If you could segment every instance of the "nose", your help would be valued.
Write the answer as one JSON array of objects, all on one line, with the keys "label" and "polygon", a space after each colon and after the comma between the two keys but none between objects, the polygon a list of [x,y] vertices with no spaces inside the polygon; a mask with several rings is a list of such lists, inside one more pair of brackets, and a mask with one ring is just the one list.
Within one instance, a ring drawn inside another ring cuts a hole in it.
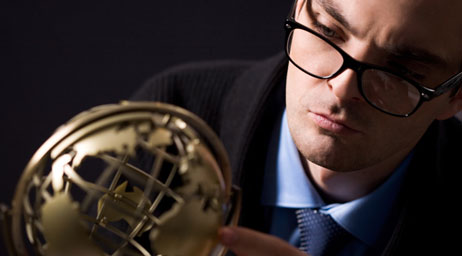
[{"label": "nose", "polygon": [[340,101],[361,101],[362,97],[358,89],[358,79],[357,74],[354,70],[350,69],[343,70],[343,72],[332,78],[327,80],[328,85],[330,89],[334,94]]}]

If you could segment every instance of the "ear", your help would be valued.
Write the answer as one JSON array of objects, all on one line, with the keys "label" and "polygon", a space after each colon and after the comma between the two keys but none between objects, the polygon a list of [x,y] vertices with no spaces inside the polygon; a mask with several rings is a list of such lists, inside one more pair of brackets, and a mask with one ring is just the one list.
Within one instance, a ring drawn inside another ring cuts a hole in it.
[{"label": "ear", "polygon": [[460,87],[457,92],[450,100],[446,109],[439,114],[436,118],[438,120],[444,120],[452,117],[462,110],[462,87]]}]

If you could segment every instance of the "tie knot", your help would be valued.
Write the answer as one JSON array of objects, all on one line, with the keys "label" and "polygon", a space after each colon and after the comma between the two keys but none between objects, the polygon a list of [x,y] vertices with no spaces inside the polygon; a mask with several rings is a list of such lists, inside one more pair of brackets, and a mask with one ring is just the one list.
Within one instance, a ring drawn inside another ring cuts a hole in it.
[{"label": "tie knot", "polygon": [[334,255],[345,246],[345,245],[353,237],[344,229],[329,215],[323,213],[316,209],[306,208],[304,209],[296,210],[297,219],[300,232],[300,249],[307,252],[313,256],[330,255]]}]

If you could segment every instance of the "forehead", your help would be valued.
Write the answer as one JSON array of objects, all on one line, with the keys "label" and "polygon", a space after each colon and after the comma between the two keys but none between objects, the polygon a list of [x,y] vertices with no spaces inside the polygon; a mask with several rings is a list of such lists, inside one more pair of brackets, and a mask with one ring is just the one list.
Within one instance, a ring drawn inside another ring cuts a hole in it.
[{"label": "forehead", "polygon": [[331,7],[338,10],[356,33],[354,36],[363,41],[369,41],[380,47],[400,47],[404,45],[429,52],[440,57],[448,62],[449,64],[462,61],[462,50],[460,46],[462,45],[462,0],[389,0],[385,1],[381,0],[312,0],[322,7]]}]

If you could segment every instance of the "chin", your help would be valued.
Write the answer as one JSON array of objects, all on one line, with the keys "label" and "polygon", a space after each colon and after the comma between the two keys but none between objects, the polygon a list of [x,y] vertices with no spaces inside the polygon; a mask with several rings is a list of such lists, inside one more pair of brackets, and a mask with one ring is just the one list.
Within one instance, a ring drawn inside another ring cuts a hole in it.
[{"label": "chin", "polygon": [[320,166],[328,170],[336,172],[341,172],[343,173],[356,171],[361,169],[365,166],[351,158],[337,157],[331,157],[323,155],[314,155],[312,154],[307,156],[306,155],[305,159],[316,165]]},{"label": "chin", "polygon": [[341,172],[351,172],[365,168],[371,165],[376,159],[376,158],[371,155],[372,149],[368,149],[358,143],[345,142],[338,138],[323,134],[304,134],[302,138],[294,138],[294,141],[302,157],[314,164],[325,168],[332,171]]},{"label": "chin", "polygon": [[307,154],[302,153],[304,158],[312,163],[332,171],[339,172],[350,172],[355,171],[361,169],[362,165],[357,161],[357,157],[344,154],[347,152],[335,152],[331,151],[327,152],[312,151]]},{"label": "chin", "polygon": [[363,136],[353,135],[346,136],[341,134],[337,134],[320,128],[313,124],[310,119],[302,115],[297,116],[292,120],[288,114],[289,129],[295,144],[302,157],[314,164],[321,166],[329,170],[339,172],[351,172],[365,168],[378,159],[370,154],[376,150],[367,145],[375,145]]}]

